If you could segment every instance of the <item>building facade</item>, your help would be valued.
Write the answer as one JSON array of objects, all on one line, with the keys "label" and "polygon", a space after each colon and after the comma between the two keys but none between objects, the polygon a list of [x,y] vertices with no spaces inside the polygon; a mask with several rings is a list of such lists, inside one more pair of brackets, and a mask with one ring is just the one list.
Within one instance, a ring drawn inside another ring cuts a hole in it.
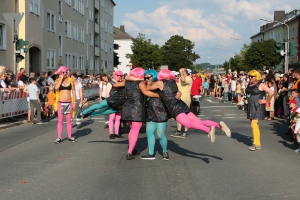
[{"label": "building facade", "polygon": [[[300,44],[300,8],[292,11],[288,13],[285,13],[285,11],[275,11],[274,14],[274,22],[270,23],[268,23],[260,27],[260,32],[251,37],[251,41],[254,42],[267,40],[272,39],[279,43],[288,41],[293,43]],[[300,67],[300,50],[298,54],[298,55],[293,56],[289,56],[289,67],[296,67],[294,68]],[[283,63],[278,67],[283,69],[284,63]]]},{"label": "building facade", "polygon": [[0,12],[0,65],[3,65],[7,67],[5,68],[11,68],[13,71],[13,61],[14,53],[13,34],[12,27],[10,27],[8,23],[5,19],[2,13],[15,13],[17,9],[17,5],[16,7],[15,1],[1,1]]},{"label": "building facade", "polygon": [[118,55],[120,64],[114,68],[119,69],[123,71],[123,73],[125,73],[129,74],[129,73],[132,68],[132,63],[131,63],[129,58],[126,58],[126,54],[132,54],[131,46],[132,44],[132,36],[125,32],[125,28],[122,24],[120,27],[121,28],[114,27],[114,43],[116,44],[117,48],[115,51]]},{"label": "building facade", "polygon": [[[19,25],[19,29],[18,33],[19,37],[29,42],[29,52],[24,55],[25,59],[18,63],[18,68],[24,67],[28,72],[53,71],[62,65],[66,66],[73,72],[77,71],[85,74],[105,72],[101,68],[99,60],[103,59],[109,63],[113,63],[113,56],[110,57],[103,53],[105,50],[100,49],[101,41],[99,38],[100,33],[98,20],[101,15],[105,15],[107,20],[113,25],[113,9],[116,4],[111,0],[55,0],[51,1],[45,0],[19,0],[16,5],[17,9],[13,12],[21,12],[25,14]],[[110,15],[106,16],[105,3],[110,5]],[[113,36],[104,38],[109,43],[113,43]],[[6,6],[5,11],[10,7]],[[8,30],[7,35],[10,34]],[[6,54],[12,54],[8,52]]]}]

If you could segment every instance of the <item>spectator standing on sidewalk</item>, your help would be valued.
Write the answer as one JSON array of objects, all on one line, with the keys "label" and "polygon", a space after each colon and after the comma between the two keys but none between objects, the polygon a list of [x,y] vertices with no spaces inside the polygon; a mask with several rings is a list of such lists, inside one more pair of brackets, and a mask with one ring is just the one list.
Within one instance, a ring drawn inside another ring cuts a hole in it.
[{"label": "spectator standing on sidewalk", "polygon": [[227,103],[228,101],[229,86],[228,80],[225,80],[223,94],[224,98],[224,102]]},{"label": "spectator standing on sidewalk", "polygon": [[[31,78],[30,79],[30,83],[25,90],[27,91],[29,95],[30,105],[30,110],[31,116],[30,116],[32,124],[44,124],[41,120],[41,107],[39,97],[39,90],[36,84],[37,81],[35,77]],[[36,122],[34,122],[34,108],[36,108],[37,114]]]},{"label": "spectator standing on sidewalk", "polygon": [[16,81],[19,81],[21,76],[24,74],[22,73],[26,70],[24,68],[20,68],[20,72],[17,74]]},{"label": "spectator standing on sidewalk", "polygon": [[[178,84],[177,82],[178,89],[181,93],[181,100],[189,107],[190,107],[191,101],[190,93],[192,85],[192,80],[188,73],[186,68],[182,68],[179,70],[180,76],[180,80]],[[177,129],[175,133],[171,135],[172,137],[185,138],[187,137],[187,133],[188,129],[187,127],[184,127],[184,131],[185,132],[181,133],[182,126],[181,124],[177,122]]]},{"label": "spectator standing on sidewalk", "polygon": [[[83,103],[83,97],[82,84],[77,81],[78,76],[77,75],[76,73],[72,73],[71,77],[73,81],[75,86],[76,98],[76,114],[81,112],[81,107]],[[80,118],[76,118],[76,121],[77,129],[81,128],[81,120]]]},{"label": "spectator standing on sidewalk", "polygon": [[0,89],[1,87],[0,92],[6,92],[10,93],[11,91],[7,86],[5,82],[6,76],[5,72],[0,72]]},{"label": "spectator standing on sidewalk", "polygon": [[192,81],[191,92],[191,99],[192,97],[191,106],[191,111],[196,115],[197,115],[200,109],[200,98],[198,98],[198,101],[193,101],[193,96],[200,96],[200,93],[202,85],[202,81],[200,77],[196,75],[198,74],[197,73],[194,69],[191,74]]},{"label": "spectator standing on sidewalk", "polygon": [[54,86],[54,80],[52,78],[52,71],[48,71],[47,74],[46,80],[48,85],[51,86],[55,87]]},{"label": "spectator standing on sidewalk", "polygon": [[[108,76],[106,74],[102,74],[102,80],[99,86],[99,102],[103,102],[101,101],[107,98],[106,93],[107,95],[106,90],[107,84],[110,80]],[[109,115],[104,115],[105,120],[105,124],[104,128],[108,128],[109,119]]]},{"label": "spectator standing on sidewalk", "polygon": [[297,119],[294,131],[295,136],[296,134],[296,139],[298,144],[298,148],[295,150],[293,150],[297,153],[300,153],[300,108],[297,108],[296,112],[298,119]]},{"label": "spectator standing on sidewalk", "polygon": [[54,87],[53,89],[53,86],[50,86],[49,89],[49,93],[47,94],[48,102],[48,110],[50,114],[50,117],[53,117],[55,113],[54,112],[55,95],[55,93],[53,91]]}]

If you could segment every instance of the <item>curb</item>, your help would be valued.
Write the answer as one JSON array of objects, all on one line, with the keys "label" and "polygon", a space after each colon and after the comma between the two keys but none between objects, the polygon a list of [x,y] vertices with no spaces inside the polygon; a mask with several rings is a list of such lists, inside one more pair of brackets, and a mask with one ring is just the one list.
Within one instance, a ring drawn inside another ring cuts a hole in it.
[{"label": "curb", "polygon": [[6,124],[0,125],[0,130],[1,130],[12,127],[17,126],[24,124],[25,124],[24,121],[26,121],[27,124],[27,121],[26,120],[19,120],[21,121],[13,122]]}]

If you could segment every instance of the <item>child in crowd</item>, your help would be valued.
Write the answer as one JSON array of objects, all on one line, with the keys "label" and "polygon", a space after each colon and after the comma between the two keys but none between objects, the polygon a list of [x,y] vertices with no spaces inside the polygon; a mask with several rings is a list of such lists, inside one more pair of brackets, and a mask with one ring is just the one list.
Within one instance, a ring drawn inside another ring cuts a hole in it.
[{"label": "child in crowd", "polygon": [[53,106],[55,102],[55,93],[53,92],[53,88],[51,85],[49,88],[49,93],[47,95],[48,100],[48,104],[49,116],[52,117],[53,117],[55,113],[54,112]]},{"label": "child in crowd", "polygon": [[209,80],[206,80],[203,85],[204,87],[204,92],[206,98],[208,94],[209,84]]},{"label": "child in crowd", "polygon": [[297,107],[299,107],[300,109],[300,103],[299,94],[297,90],[298,89],[294,89],[292,90],[291,91],[291,96],[297,103]]},{"label": "child in crowd", "polygon": [[227,103],[228,101],[229,86],[229,84],[228,80],[225,80],[224,89],[223,93],[224,97],[224,102]]},{"label": "child in crowd", "polygon": [[296,114],[298,118],[296,122],[295,128],[294,131],[295,136],[296,134],[296,139],[299,146],[298,147],[296,150],[293,150],[297,153],[300,153],[300,108],[297,108],[296,113]]},{"label": "child in crowd", "polygon": [[44,97],[44,101],[43,114],[42,115],[46,116],[44,117],[49,117],[49,113],[48,104],[49,104],[48,99],[47,97]]},{"label": "child in crowd", "polygon": [[294,141],[296,137],[295,137],[294,133],[294,129],[296,124],[297,118],[298,118],[296,112],[298,108],[297,106],[297,102],[293,99],[288,102],[290,109],[290,114],[289,131],[285,134],[291,136],[291,141]]},{"label": "child in crowd", "polygon": [[[273,99],[278,98],[273,96],[270,101],[270,104],[268,109],[269,113],[269,118],[266,120],[274,120],[274,104],[275,100]],[[274,93],[275,89],[274,84],[271,80],[269,83],[268,81],[268,85],[272,92],[273,91]]]}]

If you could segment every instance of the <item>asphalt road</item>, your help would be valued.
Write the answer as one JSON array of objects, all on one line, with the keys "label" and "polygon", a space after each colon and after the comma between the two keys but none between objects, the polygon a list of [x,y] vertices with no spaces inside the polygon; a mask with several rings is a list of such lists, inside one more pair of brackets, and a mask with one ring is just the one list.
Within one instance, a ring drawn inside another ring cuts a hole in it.
[{"label": "asphalt road", "polygon": [[[158,141],[156,143],[156,160],[151,161],[141,160],[138,155],[135,160],[126,161],[127,134],[124,133],[125,138],[112,140],[108,139],[108,129],[104,129],[103,118],[88,119],[83,122],[83,127],[79,130],[73,129],[74,135],[77,139],[78,143],[71,143],[66,140],[59,144],[53,142],[57,138],[56,127],[56,119],[44,125],[34,125],[26,124],[6,129],[0,131],[0,199],[50,200],[119,199],[133,200],[145,199],[188,200],[210,199],[300,199],[299,189],[300,155],[293,152],[296,146],[285,141],[286,125],[284,121],[260,121],[262,146],[262,150],[252,152],[246,147],[252,144],[250,122],[246,118],[244,111],[238,110],[234,105],[221,103],[214,99],[204,99],[201,104],[201,119],[221,120],[225,121],[232,131],[232,138],[228,138],[218,130],[216,134],[216,142],[212,144],[205,133],[191,129],[186,139],[169,137],[175,130],[175,121],[170,119],[166,131],[170,160],[162,161],[162,151]],[[136,148],[142,150],[142,155],[147,153],[147,135],[141,132]],[[63,137],[67,138],[66,128],[64,127]]]}]

